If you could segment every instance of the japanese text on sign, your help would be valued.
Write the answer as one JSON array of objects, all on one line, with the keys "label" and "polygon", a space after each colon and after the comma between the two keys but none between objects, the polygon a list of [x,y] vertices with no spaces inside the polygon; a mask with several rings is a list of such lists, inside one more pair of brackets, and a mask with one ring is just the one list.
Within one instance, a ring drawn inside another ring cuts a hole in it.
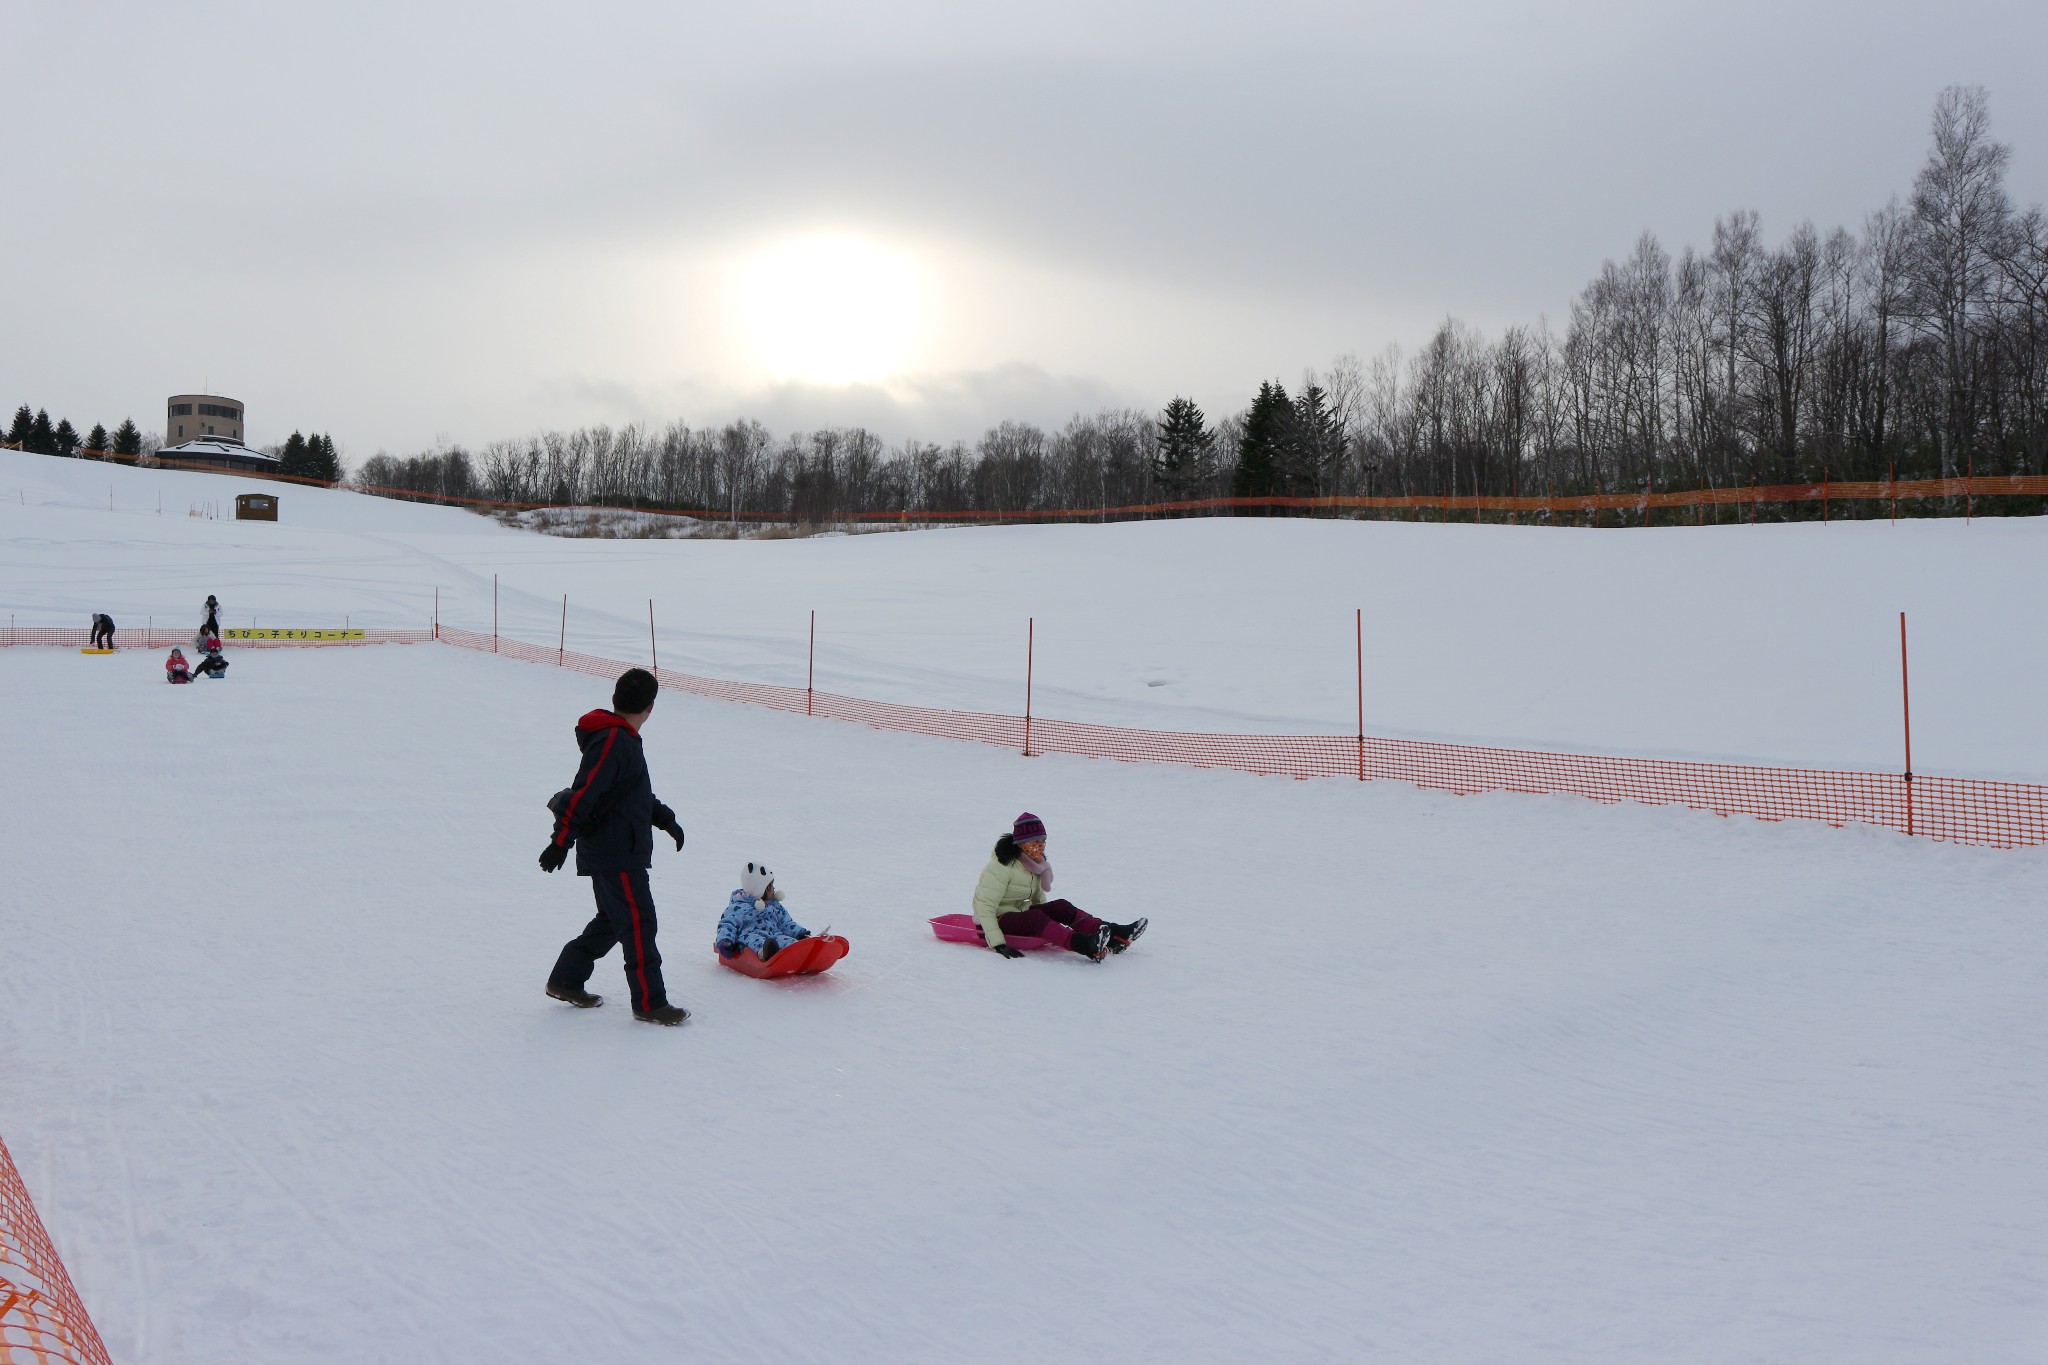
[{"label": "japanese text on sign", "polygon": [[340,629],[302,629],[242,628],[225,630],[224,635],[225,640],[287,640],[294,641],[357,640],[366,638],[364,628]]}]

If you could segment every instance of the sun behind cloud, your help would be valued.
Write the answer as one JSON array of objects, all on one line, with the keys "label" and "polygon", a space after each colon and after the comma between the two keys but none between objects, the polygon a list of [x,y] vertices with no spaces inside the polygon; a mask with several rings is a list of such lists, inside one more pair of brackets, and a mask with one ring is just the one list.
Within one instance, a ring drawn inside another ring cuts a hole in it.
[{"label": "sun behind cloud", "polygon": [[759,358],[774,378],[824,384],[870,382],[901,373],[917,338],[923,311],[919,272],[909,256],[855,236],[817,235],[784,242],[752,258],[741,271],[741,310]]}]

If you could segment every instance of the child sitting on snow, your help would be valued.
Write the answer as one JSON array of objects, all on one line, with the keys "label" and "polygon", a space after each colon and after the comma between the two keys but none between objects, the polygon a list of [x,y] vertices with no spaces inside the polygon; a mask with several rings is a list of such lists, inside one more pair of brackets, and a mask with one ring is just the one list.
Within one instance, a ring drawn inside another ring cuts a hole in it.
[{"label": "child sitting on snow", "polygon": [[1040,938],[1101,963],[1109,954],[1125,952],[1149,925],[1145,917],[1126,923],[1107,922],[1086,913],[1066,899],[1046,899],[1054,877],[1046,852],[1047,829],[1037,815],[1024,811],[1013,823],[1012,832],[997,839],[991,860],[981,874],[973,899],[973,916],[989,948],[1008,959],[1022,958],[1023,953],[1006,942],[1005,933]]},{"label": "child sitting on snow", "polygon": [[769,868],[749,861],[739,889],[734,890],[716,929],[714,947],[724,958],[732,958],[745,948],[751,948],[764,963],[788,943],[810,937],[810,931],[793,920],[781,900]]},{"label": "child sitting on snow", "polygon": [[208,637],[203,646],[204,657],[196,669],[196,673],[217,679],[224,678],[228,665],[221,653],[221,643],[217,637]]},{"label": "child sitting on snow", "polygon": [[176,684],[188,683],[191,679],[189,665],[180,648],[174,646],[166,662],[167,681]]}]

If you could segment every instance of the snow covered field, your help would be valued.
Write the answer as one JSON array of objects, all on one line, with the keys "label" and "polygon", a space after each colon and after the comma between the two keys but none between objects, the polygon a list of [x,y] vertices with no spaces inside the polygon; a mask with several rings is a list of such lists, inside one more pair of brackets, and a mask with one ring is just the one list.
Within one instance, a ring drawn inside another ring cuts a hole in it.
[{"label": "snow covered field", "polygon": [[818,686],[851,696],[1016,713],[1023,706],[1026,617],[1036,616],[1036,711],[1049,717],[1171,729],[1352,733],[1355,723],[1353,608],[1364,608],[1367,727],[1377,734],[1608,752],[1896,771],[1900,764],[1897,613],[1911,613],[1916,766],[1951,776],[2048,779],[2048,729],[2038,723],[2039,680],[2048,672],[2048,597],[2038,589],[2048,530],[2043,519],[1595,531],[1253,519],[968,529],[772,542],[567,540],[512,531],[465,512],[282,485],[280,524],[192,520],[189,507],[267,485],[213,475],[149,471],[0,451],[0,610],[27,624],[83,625],[95,609],[127,625],[192,619],[206,592],[220,594],[231,624],[426,626],[438,585],[444,622],[490,630],[492,575],[501,579],[501,629],[533,641],[554,641],[567,593],[569,647],[644,662],[648,599],[654,599],[664,666],[762,682],[803,685],[808,611],[818,610]]},{"label": "snow covered field", "polygon": [[[697,1014],[681,1031],[633,1023],[614,955],[592,981],[608,1005],[580,1013],[540,993],[556,949],[590,914],[586,884],[532,866],[597,680],[438,646],[238,653],[227,683],[164,687],[154,654],[0,650],[10,780],[0,785],[10,875],[0,907],[0,1126],[117,1361],[1420,1361],[2035,1361],[2048,1352],[2042,890],[2048,857],[1667,810],[1037,758],[668,695],[645,732],[656,785],[691,831],[653,870],[672,994]],[[1330,525],[1031,528],[743,544],[543,541],[458,513],[287,489],[279,528],[155,514],[152,481],[224,498],[242,483],[0,456],[0,595],[25,624],[187,617],[207,590],[269,624],[418,624],[438,580],[446,620],[488,614],[490,573],[506,575],[508,628],[543,639],[567,587],[574,644],[635,658],[634,612],[674,599],[662,663],[787,682],[807,607],[872,624],[872,648],[820,647],[847,692],[1007,706],[1010,618],[1037,612],[1044,670],[1070,679],[1053,713],[1154,723],[1345,723],[1351,600],[1402,642],[1368,685],[1407,730],[1888,764],[1889,683],[1885,612],[1916,611],[1915,696],[1958,769],[2048,774],[2044,741],[2020,699],[2038,678],[2039,604],[2019,600],[2038,523],[1588,534]],[[931,939],[925,917],[962,909],[993,836],[1024,807],[1047,818],[1062,892],[1099,911],[1153,916],[1144,942],[1100,967],[1060,954],[1014,962]],[[717,968],[709,931],[746,858],[775,864],[797,917],[854,943],[829,977],[777,985]],[[1722,624],[1719,652],[1650,613],[1639,632],[1598,620],[1690,563],[1666,588]],[[1821,690],[1822,669],[1869,618],[1871,665]],[[1790,565],[1814,586],[1737,603],[1728,589]],[[1284,646],[1310,620],[1335,624],[1331,649]]]}]

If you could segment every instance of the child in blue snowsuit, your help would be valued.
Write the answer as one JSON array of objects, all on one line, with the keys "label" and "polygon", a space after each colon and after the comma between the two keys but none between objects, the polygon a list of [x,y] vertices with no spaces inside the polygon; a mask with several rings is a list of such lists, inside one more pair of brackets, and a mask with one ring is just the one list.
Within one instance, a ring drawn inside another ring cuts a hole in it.
[{"label": "child in blue snowsuit", "polygon": [[810,937],[810,932],[791,918],[774,884],[772,872],[763,865],[748,862],[740,888],[733,891],[715,932],[714,947],[725,958],[735,957],[743,948],[751,948],[764,963],[788,943]]}]

